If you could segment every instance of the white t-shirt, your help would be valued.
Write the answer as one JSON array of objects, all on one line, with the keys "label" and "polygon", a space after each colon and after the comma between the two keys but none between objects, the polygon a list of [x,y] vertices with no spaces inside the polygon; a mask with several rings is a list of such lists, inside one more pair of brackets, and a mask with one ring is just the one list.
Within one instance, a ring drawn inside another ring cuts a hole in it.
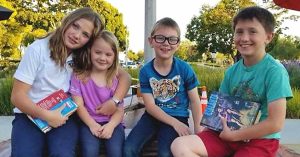
[{"label": "white t-shirt", "polygon": [[[49,41],[49,37],[43,39],[37,40],[30,45],[25,51],[25,53],[14,75],[14,78],[27,84],[31,85],[31,88],[29,92],[29,96],[33,102],[37,102],[59,89],[63,89],[66,93],[69,89],[72,70],[68,63],[72,62],[72,54],[68,57],[66,62],[65,67],[62,68],[58,65],[50,58]],[[16,113],[22,113],[19,109],[15,108],[14,111]]]}]

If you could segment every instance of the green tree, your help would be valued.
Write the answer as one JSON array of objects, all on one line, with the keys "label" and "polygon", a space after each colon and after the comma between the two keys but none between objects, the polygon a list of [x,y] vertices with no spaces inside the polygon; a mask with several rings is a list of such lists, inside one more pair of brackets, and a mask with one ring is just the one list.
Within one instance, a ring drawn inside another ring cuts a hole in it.
[{"label": "green tree", "polygon": [[279,38],[276,44],[270,53],[271,54],[276,58],[281,60],[286,59],[286,60],[295,59],[299,59],[300,55],[300,48],[296,47],[299,46],[296,44],[300,41],[298,41],[294,38],[290,36],[286,37],[283,37]]},{"label": "green tree", "polygon": [[14,56],[19,56],[22,47],[26,46],[30,44],[38,37],[40,37],[51,31],[55,29],[65,15],[71,11],[77,8],[82,7],[90,7],[99,13],[105,23],[106,29],[113,32],[119,40],[119,45],[121,50],[125,50],[127,44],[126,39],[128,36],[128,32],[126,27],[123,23],[123,15],[119,13],[117,9],[107,2],[103,0],[86,0],[82,1],[76,0],[60,0],[56,1],[42,0],[1,0],[0,4],[4,6],[8,6],[8,8],[14,10],[14,14],[10,19],[6,21],[0,22],[0,50],[1,56],[8,58]]},{"label": "green tree", "polygon": [[[191,23],[187,27],[186,38],[197,43],[197,51],[201,54],[205,52],[220,52],[225,54],[229,54],[233,57],[235,55],[235,51],[233,45],[233,32],[231,23],[232,19],[240,9],[249,6],[255,5],[254,1],[248,0],[222,0],[214,7],[206,6],[202,6],[200,13],[200,15],[192,18]],[[299,16],[287,14],[288,10],[281,8],[277,6],[271,1],[270,1],[261,6],[266,8],[272,12],[276,20],[276,26],[275,28],[276,32],[274,37],[271,43],[267,46],[266,50],[271,51],[276,44],[278,38],[284,29],[289,29],[287,28],[281,28],[282,23],[286,20],[295,20],[299,19]]]},{"label": "green tree", "polygon": [[177,56],[177,57],[182,59],[186,61],[197,61],[198,58],[200,58],[200,56],[198,56],[198,54],[196,50],[196,45],[191,42],[192,41],[187,40],[183,40],[180,44],[180,45],[177,51],[176,50],[175,56]]},{"label": "green tree", "polygon": [[138,61],[142,62],[144,59],[144,51],[143,50],[139,50],[137,53],[138,59]]},{"label": "green tree", "polygon": [[232,18],[237,12],[241,8],[248,6],[254,5],[253,1],[247,0],[221,0],[214,8],[204,5],[200,12],[200,16],[192,18],[191,23],[187,27],[186,38],[197,43],[197,51],[201,54],[205,52],[213,52],[232,53],[234,48],[233,47],[233,33],[231,25]]},{"label": "green tree", "polygon": [[134,54],[136,53],[132,51],[134,50],[130,50],[127,52],[127,56],[130,60],[134,61],[138,61],[139,58],[137,54]]}]

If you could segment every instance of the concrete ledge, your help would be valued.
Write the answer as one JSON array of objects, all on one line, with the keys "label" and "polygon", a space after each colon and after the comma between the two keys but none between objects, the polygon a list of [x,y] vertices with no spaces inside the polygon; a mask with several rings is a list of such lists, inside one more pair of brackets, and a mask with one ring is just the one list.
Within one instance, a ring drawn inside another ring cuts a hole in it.
[{"label": "concrete ledge", "polygon": [[[148,143],[147,143],[144,148],[142,154],[144,155],[141,157],[153,157],[157,156],[156,151],[157,153],[156,142],[157,141],[152,141]],[[276,157],[300,157],[300,154],[297,153],[293,150],[285,146],[281,145],[277,153]],[[0,156],[3,157],[10,157],[11,149],[11,140],[5,140],[7,141],[0,142]]]},{"label": "concrete ledge", "polygon": [[[300,119],[286,119],[284,127],[281,133],[281,137],[280,143],[281,145],[276,157],[300,157]],[[9,157],[11,151],[10,142],[12,123],[14,116],[0,116],[0,128],[1,132],[0,137],[0,157]],[[137,97],[131,97],[131,96],[124,100],[126,105],[124,105],[126,112],[124,116],[124,122],[128,128],[132,128],[136,123],[142,114],[143,114],[144,110],[143,106],[139,104]],[[148,157],[152,156],[154,157],[156,149],[152,142],[146,147],[147,149],[142,153]],[[126,129],[126,134],[128,134],[130,129]],[[189,120],[190,125],[193,123]]]},{"label": "concrete ledge", "polygon": [[[300,119],[286,119],[285,122],[284,127],[281,132],[281,138],[280,143],[283,144],[288,144],[299,145],[299,148],[300,146]],[[300,152],[300,148],[299,149]]]}]

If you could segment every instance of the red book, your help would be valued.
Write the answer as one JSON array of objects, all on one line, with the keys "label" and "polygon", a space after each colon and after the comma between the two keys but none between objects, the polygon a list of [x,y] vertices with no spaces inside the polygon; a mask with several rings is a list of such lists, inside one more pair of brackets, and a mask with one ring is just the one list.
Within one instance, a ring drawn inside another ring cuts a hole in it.
[{"label": "red book", "polygon": [[[61,114],[64,116],[68,116],[72,114],[76,110],[78,106],[73,101],[63,90],[58,90],[40,101],[37,103],[35,104],[37,105],[44,109],[50,110],[54,110],[65,104],[66,104],[65,108],[61,111]],[[49,126],[47,122],[41,119],[33,117],[28,115],[29,118],[45,133],[51,130],[52,129],[51,126]]]}]

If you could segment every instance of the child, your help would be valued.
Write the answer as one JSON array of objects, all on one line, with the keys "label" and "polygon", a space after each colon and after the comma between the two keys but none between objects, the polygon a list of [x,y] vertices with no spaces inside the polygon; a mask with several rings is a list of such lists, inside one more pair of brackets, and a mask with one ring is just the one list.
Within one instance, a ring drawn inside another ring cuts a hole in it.
[{"label": "child", "polygon": [[[72,12],[64,18],[60,26],[54,32],[50,33],[44,38],[36,41],[28,47],[14,75],[14,82],[11,96],[11,100],[15,107],[15,118],[12,124],[12,152],[11,156],[15,157],[28,156],[40,157],[45,156],[52,156],[71,157],[75,156],[75,147],[77,142],[78,132],[78,128],[74,116],[68,117],[62,117],[60,113],[61,108],[53,111],[45,110],[34,104],[59,89],[63,89],[66,93],[69,89],[70,81],[72,70],[71,66],[73,51],[79,49],[88,45],[95,34],[103,29],[103,24],[98,14],[89,8],[81,8]],[[54,128],[45,135],[27,116],[27,114],[47,121],[49,125]],[[105,112],[109,114],[107,109],[100,109],[99,112]],[[112,106],[113,102],[108,101],[106,106]],[[128,82],[127,75],[123,75],[124,80]],[[124,94],[120,92],[118,99]],[[44,154],[46,149],[49,154]],[[111,108],[113,107],[104,107]]]},{"label": "child", "polygon": [[[100,145],[105,143],[105,145],[107,156],[116,157],[121,157],[122,155],[123,142],[125,138],[124,128],[122,124],[121,124],[124,112],[123,107],[123,103],[117,103],[118,108],[111,116],[101,115],[95,112],[98,105],[110,99],[116,100],[113,96],[116,90],[118,84],[118,80],[116,76],[118,71],[118,40],[113,34],[107,31],[103,31],[97,35],[92,45],[91,49],[87,51],[87,54],[77,66],[75,64],[74,74],[71,79],[70,93],[72,94],[73,99],[78,105],[77,113],[83,122],[80,126],[79,141],[81,149],[82,157],[99,157]],[[87,65],[83,68],[79,65]]]},{"label": "child", "polygon": [[223,125],[223,131],[219,133],[208,129],[199,133],[198,136],[194,135],[177,138],[172,144],[171,148],[174,156],[185,156],[189,157],[198,156],[213,156],[224,157],[229,156],[242,157],[246,156],[261,157],[274,157],[279,146],[280,132],[284,124],[286,108],[286,99],[291,98],[292,94],[288,74],[284,67],[279,63],[270,55],[265,52],[266,45],[272,41],[275,22],[275,20],[272,14],[266,9],[255,6],[242,9],[233,19],[234,38],[235,46],[243,58],[226,71],[225,76],[220,88],[220,91],[227,94],[239,96],[243,99],[262,103],[260,122],[248,128],[232,131],[229,129],[224,118],[222,119]]},{"label": "child", "polygon": [[171,143],[176,137],[181,136],[189,135],[190,131],[188,125],[188,120],[189,114],[188,107],[190,103],[193,115],[195,132],[200,131],[200,117],[201,113],[200,108],[200,101],[197,89],[199,83],[195,74],[190,66],[185,62],[173,56],[175,52],[178,49],[180,41],[180,30],[178,25],[172,18],[164,18],[158,21],[157,21],[152,30],[151,35],[148,39],[150,45],[154,48],[155,54],[155,58],[151,61],[142,67],[139,76],[140,83],[143,100],[145,105],[146,111],[137,124],[132,130],[125,141],[124,148],[124,157],[138,157],[144,144],[155,135],[157,136],[158,144],[158,156],[172,156],[170,148]]}]

